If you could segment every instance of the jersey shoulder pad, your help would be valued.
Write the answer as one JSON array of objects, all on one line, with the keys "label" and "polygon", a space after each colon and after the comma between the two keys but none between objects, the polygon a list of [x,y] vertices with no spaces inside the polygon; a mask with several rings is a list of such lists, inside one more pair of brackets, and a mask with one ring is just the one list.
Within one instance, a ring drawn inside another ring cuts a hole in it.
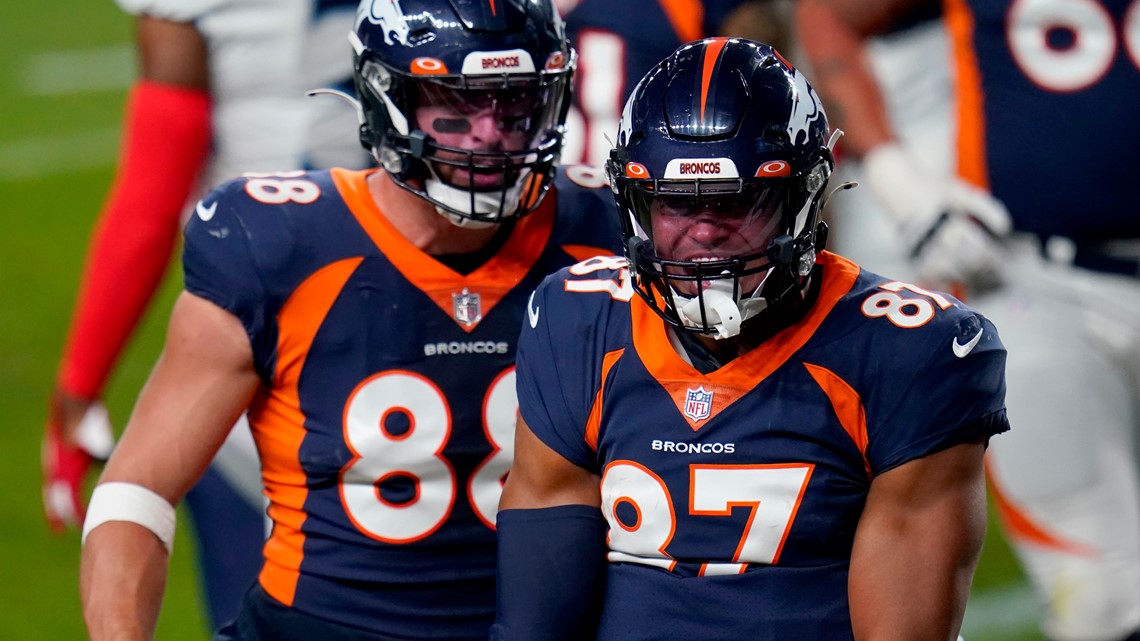
[{"label": "jersey shoulder pad", "polygon": [[274,174],[247,174],[224,183],[210,192],[197,203],[185,229],[184,266],[191,267],[199,260],[219,266],[229,263],[240,263],[259,272],[298,273],[305,271],[307,262],[318,259],[322,247],[328,247],[328,236],[338,236],[348,240],[352,222],[340,194],[327,171]]},{"label": "jersey shoulder pad", "polygon": [[[538,313],[545,313],[544,321],[552,324],[552,328],[558,333],[571,332],[604,333],[604,329],[615,314],[628,314],[629,302],[635,294],[632,288],[626,259],[618,256],[597,256],[559,270],[547,276],[536,290],[529,309],[531,325],[535,326]],[[545,311],[538,311],[539,303]]]}]

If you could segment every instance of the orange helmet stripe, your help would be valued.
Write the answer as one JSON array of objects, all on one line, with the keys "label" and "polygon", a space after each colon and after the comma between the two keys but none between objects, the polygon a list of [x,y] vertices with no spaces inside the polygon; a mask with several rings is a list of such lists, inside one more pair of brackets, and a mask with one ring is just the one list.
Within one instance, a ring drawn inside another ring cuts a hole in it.
[{"label": "orange helmet stripe", "polygon": [[727,42],[727,38],[714,38],[709,41],[704,54],[702,79],[700,99],[700,116],[702,123],[705,118],[706,103],[713,71],[720,54]]}]

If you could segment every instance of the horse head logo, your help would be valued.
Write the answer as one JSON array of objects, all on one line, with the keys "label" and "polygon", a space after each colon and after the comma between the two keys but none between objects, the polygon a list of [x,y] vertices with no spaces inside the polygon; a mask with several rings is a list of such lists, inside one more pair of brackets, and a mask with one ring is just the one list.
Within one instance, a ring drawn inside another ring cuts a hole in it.
[{"label": "horse head logo", "polygon": [[378,25],[383,30],[385,43],[392,46],[397,41],[406,46],[410,30],[401,7],[399,0],[373,0],[360,6],[363,13],[367,9],[363,17],[373,24]]},{"label": "horse head logo", "polygon": [[794,146],[800,143],[800,133],[804,134],[804,142],[808,141],[808,129],[811,123],[821,117],[824,113],[821,102],[814,89],[809,86],[805,77],[798,69],[792,69],[795,92],[792,109],[788,122],[786,131],[790,142]]}]

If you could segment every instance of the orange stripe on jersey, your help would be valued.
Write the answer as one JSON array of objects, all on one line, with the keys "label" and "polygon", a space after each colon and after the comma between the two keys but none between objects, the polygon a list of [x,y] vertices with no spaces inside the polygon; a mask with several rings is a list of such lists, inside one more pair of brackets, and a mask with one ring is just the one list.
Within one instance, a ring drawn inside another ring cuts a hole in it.
[{"label": "orange stripe on jersey", "polygon": [[712,75],[720,54],[728,40],[724,38],[716,38],[709,43],[705,50],[703,63],[702,82],[700,92],[700,118],[703,123],[705,117],[706,104],[711,81]]},{"label": "orange stripe on jersey", "polygon": [[985,151],[985,126],[981,77],[976,55],[972,42],[974,31],[974,17],[965,0],[944,0],[944,18],[952,43],[952,51],[955,67],[958,118],[957,131],[958,174],[962,179],[983,189],[989,189],[988,170]]},{"label": "orange stripe on jersey", "polygon": [[868,438],[864,406],[858,393],[845,381],[835,373],[823,367],[804,362],[804,366],[812,377],[827,395],[842,427],[852,439],[862,456],[867,474],[871,477],[871,469],[866,457]]},{"label": "orange stripe on jersey", "polygon": [[701,39],[704,35],[702,26],[704,21],[704,8],[701,0],[659,0],[662,9],[675,31],[680,42],[685,43]]},{"label": "orange stripe on jersey", "polygon": [[278,333],[277,358],[273,387],[259,394],[249,409],[249,421],[262,458],[262,475],[270,505],[268,512],[274,523],[272,534],[264,546],[265,563],[259,577],[260,584],[266,592],[286,605],[292,605],[302,560],[305,535],[301,529],[306,517],[304,506],[307,495],[307,479],[299,461],[299,450],[305,435],[305,417],[300,406],[298,383],[314,338],[347,281],[363,259],[351,258],[332,263],[312,275],[297,287],[278,313]]},{"label": "orange stripe on jersey", "polygon": [[601,419],[602,405],[606,381],[611,368],[621,357],[624,353],[624,348],[604,354],[603,359],[599,387],[587,418],[584,434],[584,439],[591,448],[597,452],[597,442],[599,435]]},{"label": "orange stripe on jersey", "polygon": [[837,255],[824,251],[819,254],[819,263],[824,266],[822,284],[818,299],[809,312],[796,324],[780,332],[750,352],[733,360],[723,367],[707,375],[701,373],[679,356],[671,344],[664,323],[639,296],[631,301],[634,343],[637,354],[648,370],[670,395],[683,416],[687,392],[703,386],[704,391],[714,393],[707,418],[696,420],[685,416],[694,431],[752,389],[782,365],[809,340],[838,301],[852,288],[859,273],[859,266]]},{"label": "orange stripe on jersey", "polygon": [[[378,170],[352,171],[334,168],[331,173],[338,190],[358,221],[383,254],[407,280],[426,294],[443,311],[454,318],[454,296],[462,294],[479,294],[483,317],[526,276],[546,247],[554,225],[556,194],[550,192],[536,211],[518,221],[508,240],[495,256],[476,270],[465,276],[454,271],[411,243],[389,222],[371,195],[366,180],[368,175]],[[457,325],[468,332],[473,331],[481,318],[462,322],[456,318]]]},{"label": "orange stripe on jersey", "polygon": [[613,255],[613,251],[608,249],[584,245],[562,245],[562,250],[572,257],[579,263],[595,256],[609,256]]},{"label": "orange stripe on jersey", "polygon": [[985,462],[987,481],[994,499],[996,509],[1008,536],[1021,541],[1063,553],[1093,558],[1100,555],[1095,548],[1078,542],[1072,541],[1052,532],[1034,520],[1027,512],[1012,501],[998,483],[994,470],[987,455]]}]

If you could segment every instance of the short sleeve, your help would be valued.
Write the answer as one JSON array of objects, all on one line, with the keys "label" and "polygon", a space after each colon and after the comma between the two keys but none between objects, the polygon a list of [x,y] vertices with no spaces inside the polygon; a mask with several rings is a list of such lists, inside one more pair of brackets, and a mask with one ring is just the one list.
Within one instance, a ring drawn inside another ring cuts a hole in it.
[{"label": "short sleeve", "polygon": [[519,341],[516,359],[516,381],[520,414],[534,434],[549,447],[577,466],[594,471],[597,466],[596,454],[585,441],[584,432],[591,401],[589,391],[592,379],[584,354],[590,350],[574,332],[568,331],[567,318],[574,316],[565,306],[559,307],[558,302],[566,299],[546,295],[557,288],[556,274],[546,278],[531,297]]},{"label": "short sleeve", "polygon": [[250,339],[256,361],[261,371],[271,358],[273,339],[266,321],[271,315],[266,309],[268,298],[257,263],[251,251],[248,232],[242,218],[241,208],[245,200],[229,183],[212,192],[198,202],[184,230],[183,270],[186,291],[210,301],[239,318]]},{"label": "short sleeve", "polygon": [[982,316],[972,312],[955,325],[950,334],[941,334],[924,366],[912,380],[895,408],[887,413],[885,423],[869,427],[868,458],[873,474],[877,475],[909,461],[926,456],[959,444],[979,439],[988,442],[989,436],[1009,430],[1005,407],[1005,369],[1006,351],[993,324]]}]

